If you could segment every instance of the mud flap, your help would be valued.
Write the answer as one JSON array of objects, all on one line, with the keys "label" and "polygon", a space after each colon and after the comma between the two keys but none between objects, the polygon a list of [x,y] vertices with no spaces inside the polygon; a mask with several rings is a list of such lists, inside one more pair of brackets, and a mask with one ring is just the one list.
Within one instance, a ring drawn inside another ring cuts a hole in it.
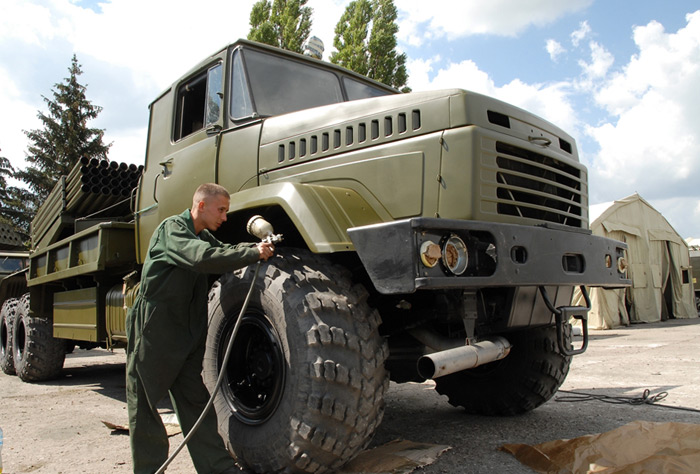
[{"label": "mud flap", "polygon": [[[571,356],[581,354],[587,349],[588,341],[587,315],[591,308],[591,304],[588,293],[585,286],[579,286],[587,306],[562,306],[555,308],[550,299],[544,286],[540,286],[539,289],[545,303],[548,308],[555,316],[557,337],[557,341],[560,352],[567,356]],[[571,317],[580,321],[582,326],[582,335],[583,339],[581,347],[577,349],[569,348],[566,343],[565,330],[565,326]]]}]

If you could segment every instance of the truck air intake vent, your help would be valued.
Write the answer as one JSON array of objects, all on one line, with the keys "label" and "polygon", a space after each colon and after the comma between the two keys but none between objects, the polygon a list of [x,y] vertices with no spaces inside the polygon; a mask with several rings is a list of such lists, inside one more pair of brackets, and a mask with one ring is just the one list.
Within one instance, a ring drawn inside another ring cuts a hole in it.
[{"label": "truck air intake vent", "polygon": [[318,158],[320,152],[323,157],[357,147],[367,146],[402,138],[420,131],[422,126],[420,109],[414,109],[409,112],[400,112],[395,115],[387,115],[380,119],[374,119],[356,122],[342,128],[331,128],[326,131],[309,135],[277,144],[277,163],[281,164],[290,163],[297,159],[301,160]]},{"label": "truck air intake vent", "polygon": [[498,205],[497,209],[499,214],[531,218],[581,228],[582,206],[582,190],[581,173],[579,169],[547,156],[500,142],[496,146],[498,171],[496,176]]},{"label": "truck air intake vent", "polygon": [[572,144],[567,141],[560,138],[559,140],[560,148],[566,152],[570,154],[572,153]]},{"label": "truck air intake vent", "polygon": [[489,122],[506,128],[510,128],[510,121],[508,116],[494,111],[488,110],[487,114]]}]

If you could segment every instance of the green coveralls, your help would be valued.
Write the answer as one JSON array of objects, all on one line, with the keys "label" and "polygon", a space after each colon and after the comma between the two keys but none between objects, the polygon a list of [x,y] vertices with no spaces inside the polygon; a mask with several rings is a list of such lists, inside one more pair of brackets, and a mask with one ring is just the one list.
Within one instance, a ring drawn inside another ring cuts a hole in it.
[{"label": "green coveralls", "polygon": [[[126,319],[127,344],[127,399],[131,446],[134,474],[154,473],[167,458],[169,445],[164,426],[155,406],[168,392],[185,436],[197,420],[209,397],[201,376],[207,325],[208,273],[223,274],[259,261],[259,251],[251,244],[232,245],[221,243],[206,229],[196,236],[190,211],[186,210],[182,214],[168,218],[161,223],[152,236],[146,260],[142,270],[140,292]],[[236,467],[218,433],[215,411],[210,410],[205,420],[187,445],[197,473],[215,474]]]}]

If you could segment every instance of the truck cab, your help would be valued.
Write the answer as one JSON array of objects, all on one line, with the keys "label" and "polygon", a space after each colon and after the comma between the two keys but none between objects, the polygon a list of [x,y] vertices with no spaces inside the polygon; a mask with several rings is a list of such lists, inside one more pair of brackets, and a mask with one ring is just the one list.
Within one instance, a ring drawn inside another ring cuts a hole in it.
[{"label": "truck cab", "polygon": [[[268,118],[348,101],[397,94],[396,90],[349,71],[315,59],[244,40],[240,40],[206,59],[160,95],[151,105],[145,168],[137,203],[137,253],[142,262],[152,232],[163,219],[188,207],[195,189],[201,182],[216,182],[225,186],[232,194],[268,183],[266,164],[260,162],[261,142],[263,138],[263,125]],[[329,147],[330,136],[320,136],[313,140],[300,142],[297,149],[276,149],[274,160],[291,157],[318,156]],[[301,121],[297,126],[303,128]]]}]

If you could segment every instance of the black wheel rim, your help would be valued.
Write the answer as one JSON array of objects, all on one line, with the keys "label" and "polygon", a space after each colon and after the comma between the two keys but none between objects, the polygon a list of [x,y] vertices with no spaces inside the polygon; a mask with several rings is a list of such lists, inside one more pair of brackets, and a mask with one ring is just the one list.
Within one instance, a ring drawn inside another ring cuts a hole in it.
[{"label": "black wheel rim", "polygon": [[[235,417],[245,424],[254,425],[263,423],[274,414],[282,397],[285,377],[285,359],[277,332],[271,322],[262,312],[250,311],[243,316],[227,366],[224,380],[221,390]],[[236,316],[228,318],[218,349],[220,367],[236,320]]]}]

